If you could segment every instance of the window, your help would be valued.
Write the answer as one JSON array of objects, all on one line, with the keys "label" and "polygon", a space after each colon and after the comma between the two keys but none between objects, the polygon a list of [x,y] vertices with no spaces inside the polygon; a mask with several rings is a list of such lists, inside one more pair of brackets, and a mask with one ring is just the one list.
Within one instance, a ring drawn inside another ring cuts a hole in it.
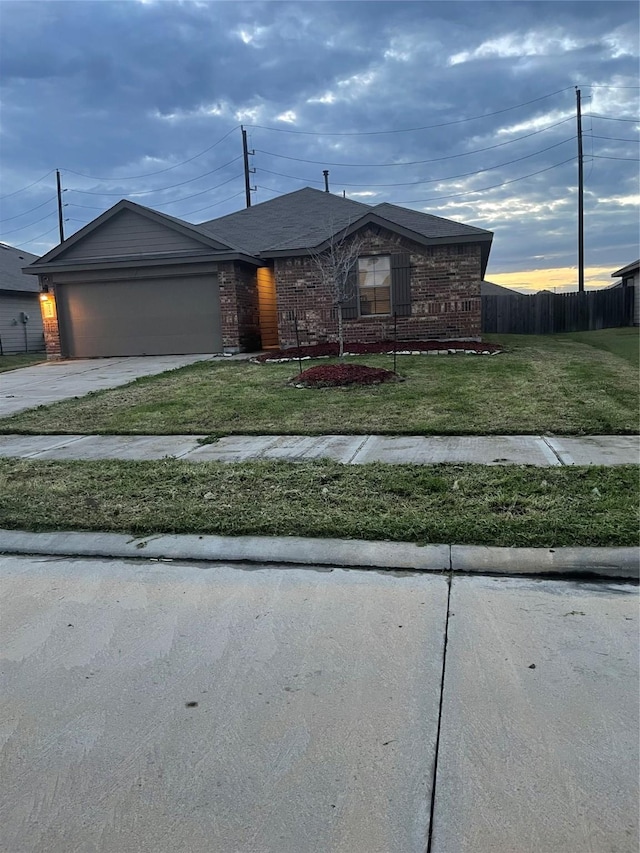
[{"label": "window", "polygon": [[377,315],[387,315],[391,313],[391,273],[390,256],[370,256],[358,258],[358,281],[360,312],[360,316]]}]

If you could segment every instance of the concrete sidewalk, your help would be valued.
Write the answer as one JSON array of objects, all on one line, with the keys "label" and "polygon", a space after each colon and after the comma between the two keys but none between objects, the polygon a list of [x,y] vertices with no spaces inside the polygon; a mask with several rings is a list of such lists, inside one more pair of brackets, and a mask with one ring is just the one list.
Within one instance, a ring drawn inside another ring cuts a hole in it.
[{"label": "concrete sidewalk", "polygon": [[238,462],[250,460],[276,460],[300,462],[316,459],[329,459],[346,464],[365,464],[374,462],[428,464],[442,463],[523,464],[538,466],[637,464],[640,460],[640,436],[634,436],[415,436],[345,435],[307,436],[226,436],[210,444],[199,443],[205,436],[189,435],[142,436],[53,435],[45,436],[0,435],[0,456],[30,459],[68,459],[89,460],[106,459],[151,460],[172,457],[194,462],[205,461]]}]

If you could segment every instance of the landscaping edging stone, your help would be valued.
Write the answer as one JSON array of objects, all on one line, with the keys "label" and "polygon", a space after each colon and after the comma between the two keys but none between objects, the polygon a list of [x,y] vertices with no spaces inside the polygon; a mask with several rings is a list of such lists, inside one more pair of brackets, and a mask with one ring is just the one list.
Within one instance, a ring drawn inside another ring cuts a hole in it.
[{"label": "landscaping edging stone", "polygon": [[64,532],[36,533],[25,531],[0,530],[0,553],[13,554],[105,558],[128,558],[170,562],[176,560],[222,563],[245,563],[306,566],[322,568],[357,568],[361,569],[472,573],[498,575],[529,575],[545,577],[587,577],[618,580],[639,580],[640,550],[636,547],[608,547],[512,548],[486,546],[437,544],[420,546],[412,543],[290,537],[187,535],[160,534],[144,537],[133,537],[116,533]]},{"label": "landscaping edging stone", "polygon": [[[505,351],[499,344],[481,342],[453,341],[400,341],[396,343],[392,341],[383,341],[378,344],[347,343],[343,356],[350,357],[373,355],[452,355],[456,354],[477,355],[497,355]],[[265,352],[250,359],[254,364],[275,364],[293,361],[314,360],[325,358],[335,358],[339,356],[337,343],[307,345],[269,352]],[[398,349],[398,344],[403,349]]]}]

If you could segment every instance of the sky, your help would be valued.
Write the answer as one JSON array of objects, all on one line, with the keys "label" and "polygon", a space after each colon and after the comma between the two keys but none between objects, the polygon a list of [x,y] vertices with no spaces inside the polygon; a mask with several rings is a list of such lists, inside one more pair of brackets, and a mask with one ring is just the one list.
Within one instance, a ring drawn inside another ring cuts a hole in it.
[{"label": "sky", "polygon": [[240,124],[248,132],[253,205],[306,186],[324,188],[322,169],[329,169],[330,191],[370,204],[390,202],[494,231],[494,241],[486,279],[524,291],[547,288],[559,292],[577,289],[577,201],[578,169],[576,86],[581,92],[584,168],[585,276],[587,287],[611,285],[611,272],[638,258],[640,84],[638,72],[639,6],[636,2],[503,2],[370,2],[214,2],[75,0],[0,0],[0,241],[40,255],[58,243],[55,169],[61,172],[67,238],[123,197],[197,224],[245,207]]}]

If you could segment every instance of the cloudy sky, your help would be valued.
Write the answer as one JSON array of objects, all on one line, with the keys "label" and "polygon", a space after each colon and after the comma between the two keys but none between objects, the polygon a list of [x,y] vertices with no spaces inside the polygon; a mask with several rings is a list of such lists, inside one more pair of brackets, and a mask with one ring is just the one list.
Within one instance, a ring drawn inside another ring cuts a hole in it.
[{"label": "cloudy sky", "polygon": [[124,197],[193,222],[209,220],[244,207],[240,124],[248,130],[255,204],[305,186],[323,187],[322,169],[330,169],[331,191],[368,203],[388,201],[495,231],[487,279],[518,287],[576,288],[577,180],[576,85],[582,90],[585,194],[585,254],[587,285],[611,284],[610,273],[638,257],[639,5],[635,2],[276,2],[66,1],[0,0],[0,159],[1,163],[0,240],[40,255],[57,243],[55,168],[62,170],[66,235],[70,235]]}]

